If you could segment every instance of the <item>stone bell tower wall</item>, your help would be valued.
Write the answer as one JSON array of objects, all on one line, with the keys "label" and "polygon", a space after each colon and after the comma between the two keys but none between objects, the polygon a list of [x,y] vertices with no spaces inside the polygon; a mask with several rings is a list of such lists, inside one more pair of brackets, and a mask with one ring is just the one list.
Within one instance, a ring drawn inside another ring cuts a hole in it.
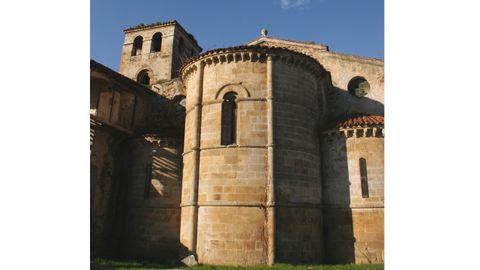
[{"label": "stone bell tower wall", "polygon": [[[151,28],[143,29],[144,28],[129,30],[125,32],[125,39],[123,47],[119,72],[137,82],[137,76],[139,72],[146,69],[150,71],[151,84],[164,80],[168,80],[172,78],[172,65],[174,42],[175,25],[166,25]],[[150,52],[152,37],[156,33],[162,33],[162,37],[161,50],[158,52]],[[134,56],[131,55],[134,39],[139,36],[143,37],[142,52]]]},{"label": "stone bell tower wall", "polygon": [[[140,25],[130,28],[124,30],[125,36],[123,47],[119,72],[129,78],[136,81],[139,74],[142,70],[147,70],[150,78],[150,85],[161,83],[177,77],[178,68],[187,58],[198,54],[201,50],[193,36],[187,32],[178,22],[174,21],[150,24],[148,25]],[[154,35],[161,35],[159,51],[152,50],[152,44]],[[135,39],[138,37],[142,37],[141,48],[137,51],[136,55],[132,55]]]}]

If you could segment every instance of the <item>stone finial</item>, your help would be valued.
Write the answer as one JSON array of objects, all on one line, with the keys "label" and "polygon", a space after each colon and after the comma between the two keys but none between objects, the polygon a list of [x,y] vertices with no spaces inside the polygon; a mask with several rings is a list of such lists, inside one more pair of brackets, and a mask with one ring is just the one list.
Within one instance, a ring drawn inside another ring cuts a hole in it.
[{"label": "stone finial", "polygon": [[261,31],[261,33],[262,37],[266,37],[268,34],[268,30],[266,28],[262,28]]}]

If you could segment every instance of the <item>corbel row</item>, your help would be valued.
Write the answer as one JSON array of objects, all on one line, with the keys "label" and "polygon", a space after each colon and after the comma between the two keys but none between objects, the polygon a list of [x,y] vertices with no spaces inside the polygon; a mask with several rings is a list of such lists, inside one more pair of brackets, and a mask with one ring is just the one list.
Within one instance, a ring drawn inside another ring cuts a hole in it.
[{"label": "corbel row", "polygon": [[323,132],[324,137],[325,136],[340,135],[345,137],[346,138],[360,138],[371,137],[384,138],[384,127],[382,126],[378,126],[374,127],[362,127],[344,128],[337,130],[331,130]]},{"label": "corbel row", "polygon": [[266,62],[268,56],[272,56],[272,59],[280,62],[286,64],[286,65],[304,69],[312,73],[315,78],[320,77],[326,70],[313,58],[307,55],[301,53],[278,48],[256,48],[254,49],[246,47],[239,51],[231,50],[224,50],[205,55],[191,62],[181,70],[183,80],[185,80],[194,72],[198,69],[195,62],[200,60],[200,62],[210,66],[211,65],[216,65],[226,63],[251,61],[252,62]]}]

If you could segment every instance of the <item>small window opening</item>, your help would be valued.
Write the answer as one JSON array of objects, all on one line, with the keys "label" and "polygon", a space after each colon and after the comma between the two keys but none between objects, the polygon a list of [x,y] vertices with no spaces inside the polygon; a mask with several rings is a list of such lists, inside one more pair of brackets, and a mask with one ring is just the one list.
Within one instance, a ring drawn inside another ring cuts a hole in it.
[{"label": "small window opening", "polygon": [[222,104],[221,135],[221,145],[230,145],[236,143],[236,119],[237,111],[236,98],[237,94],[233,92],[229,92],[224,96]]},{"label": "small window opening", "polygon": [[134,40],[132,48],[131,56],[133,56],[140,55],[142,50],[143,41],[143,37],[139,36],[137,36]]},{"label": "small window opening", "polygon": [[359,163],[360,167],[361,183],[362,198],[369,198],[368,182],[367,173],[366,161],[364,158],[360,158]]},{"label": "small window opening", "polygon": [[156,33],[152,36],[151,47],[151,52],[160,52],[161,50],[162,37],[162,33]]},{"label": "small window opening", "polygon": [[148,70],[144,70],[140,72],[137,77],[137,82],[143,85],[148,86],[150,85],[150,78]]},{"label": "small window opening", "polygon": [[351,79],[348,85],[348,90],[351,94],[356,96],[359,97],[363,97],[367,95],[370,90],[370,85],[366,79],[362,77],[353,77],[355,78]]}]

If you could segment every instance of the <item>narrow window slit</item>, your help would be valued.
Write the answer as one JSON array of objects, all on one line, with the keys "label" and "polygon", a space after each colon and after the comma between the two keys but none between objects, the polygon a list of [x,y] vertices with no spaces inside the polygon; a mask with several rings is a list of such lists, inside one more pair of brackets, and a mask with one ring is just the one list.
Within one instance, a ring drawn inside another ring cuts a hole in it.
[{"label": "narrow window slit", "polygon": [[222,111],[221,134],[221,145],[230,145],[236,143],[236,127],[237,109],[236,98],[237,94],[233,92],[229,92],[224,96],[222,104]]},{"label": "narrow window slit", "polygon": [[364,158],[360,158],[359,162],[360,166],[361,184],[362,198],[369,198],[368,182],[367,173],[366,161]]}]

